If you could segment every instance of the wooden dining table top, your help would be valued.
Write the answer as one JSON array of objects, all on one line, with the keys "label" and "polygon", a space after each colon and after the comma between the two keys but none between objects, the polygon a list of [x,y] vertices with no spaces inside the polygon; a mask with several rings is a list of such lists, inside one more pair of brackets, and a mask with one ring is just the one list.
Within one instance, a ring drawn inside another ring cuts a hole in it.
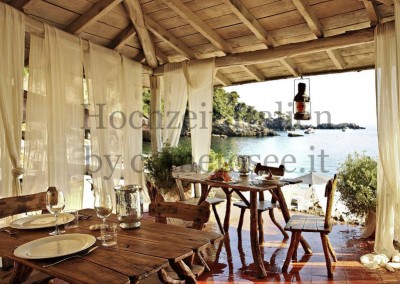
[{"label": "wooden dining table top", "polygon": [[252,191],[259,192],[284,186],[291,183],[290,180],[287,181],[284,179],[275,182],[267,183],[263,182],[257,179],[261,177],[255,174],[251,175],[244,176],[240,176],[237,172],[231,172],[230,175],[233,181],[227,182],[212,180],[208,177],[212,174],[210,173],[204,173],[182,172],[176,172],[176,179],[193,183],[199,183],[206,184],[212,187],[227,187],[238,190],[243,191]]},{"label": "wooden dining table top", "polygon": [[[20,264],[43,272],[71,283],[125,283],[136,282],[149,276],[168,266],[169,261],[176,262],[191,256],[194,250],[202,249],[210,245],[212,241],[222,239],[222,235],[217,233],[201,231],[154,222],[150,220],[142,220],[140,228],[131,230],[122,229],[118,227],[118,245],[103,248],[100,241],[95,241],[100,247],[82,258],[75,258],[43,269],[43,265],[54,262],[58,258],[36,260],[24,259],[14,256],[13,251],[19,246],[30,241],[46,237],[53,228],[22,230],[9,229],[17,232],[13,236],[1,231],[0,256],[9,258]],[[100,235],[100,231],[93,231],[89,229],[90,225],[101,223],[101,219],[97,218],[94,209],[80,210],[80,215],[92,217],[88,219],[84,218],[80,219],[78,228],[68,229],[66,233],[78,233],[92,235],[96,237]],[[108,218],[106,222],[117,222],[117,218],[115,213]]]}]

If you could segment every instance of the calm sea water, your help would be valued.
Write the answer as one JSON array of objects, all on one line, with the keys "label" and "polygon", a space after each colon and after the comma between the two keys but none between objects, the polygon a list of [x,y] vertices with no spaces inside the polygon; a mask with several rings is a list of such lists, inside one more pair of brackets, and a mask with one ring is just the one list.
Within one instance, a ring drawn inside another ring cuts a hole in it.
[{"label": "calm sea water", "polygon": [[[221,151],[226,157],[233,154],[240,155],[253,155],[252,161],[270,165],[275,165],[284,164],[286,168],[285,176],[295,176],[312,171],[329,175],[336,173],[338,166],[345,161],[347,155],[356,152],[362,153],[364,151],[368,155],[377,159],[378,153],[377,132],[376,127],[369,127],[364,130],[355,130],[343,132],[340,130],[315,130],[315,134],[306,134],[302,137],[288,137],[286,132],[278,132],[280,136],[272,137],[235,137],[223,139],[213,138],[211,148],[215,151]],[[145,143],[144,148],[144,152],[149,152],[150,147],[150,143]],[[181,143],[189,143],[190,138],[182,138]],[[302,134],[304,131],[296,131],[296,133]]]}]

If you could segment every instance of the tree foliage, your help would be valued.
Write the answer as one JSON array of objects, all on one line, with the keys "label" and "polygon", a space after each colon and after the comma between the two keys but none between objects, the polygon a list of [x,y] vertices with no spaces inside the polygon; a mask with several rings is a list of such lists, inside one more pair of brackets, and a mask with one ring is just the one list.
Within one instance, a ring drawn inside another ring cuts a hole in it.
[{"label": "tree foliage", "polygon": [[191,147],[184,144],[180,144],[176,147],[172,147],[166,143],[161,151],[156,153],[153,153],[145,160],[144,167],[148,172],[150,177],[153,181],[156,186],[161,189],[168,190],[175,187],[175,180],[172,176],[172,167],[184,165],[192,163],[192,158]]},{"label": "tree foliage", "polygon": [[341,164],[338,171],[338,180],[337,189],[341,194],[340,198],[347,207],[351,213],[361,217],[365,216],[366,213],[375,211],[376,203],[377,181],[377,161],[366,155],[355,152],[354,155],[348,155],[344,163]]},{"label": "tree foliage", "polygon": [[[232,92],[227,92],[221,88],[217,88],[214,90],[213,101],[213,120],[218,120],[223,119],[231,123],[233,120],[246,122],[252,124],[256,124],[276,129],[284,130],[290,128],[291,124],[291,118],[287,114],[281,113],[275,113],[275,118],[270,117],[261,111],[257,111],[254,106],[250,106],[243,102],[239,101],[240,97],[238,93],[234,91]],[[144,89],[143,94],[143,111],[145,116],[149,118],[150,108],[150,89]]]}]

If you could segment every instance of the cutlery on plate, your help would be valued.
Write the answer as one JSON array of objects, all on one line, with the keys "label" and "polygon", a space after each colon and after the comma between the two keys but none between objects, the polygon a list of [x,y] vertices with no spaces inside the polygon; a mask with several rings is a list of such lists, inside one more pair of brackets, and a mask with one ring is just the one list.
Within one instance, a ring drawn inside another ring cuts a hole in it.
[{"label": "cutlery on plate", "polygon": [[11,231],[7,229],[3,228],[0,228],[0,232],[5,232],[9,234],[9,235],[13,235],[17,233],[15,231]]},{"label": "cutlery on plate", "polygon": [[80,213],[79,218],[79,219],[86,220],[87,220],[93,217],[94,216],[88,215],[81,215]]},{"label": "cutlery on plate", "polygon": [[73,258],[79,258],[83,257],[87,255],[96,249],[100,247],[98,246],[94,246],[86,252],[82,254],[76,254],[62,259],[55,262],[49,264],[43,265],[44,268],[52,266],[60,263]]}]

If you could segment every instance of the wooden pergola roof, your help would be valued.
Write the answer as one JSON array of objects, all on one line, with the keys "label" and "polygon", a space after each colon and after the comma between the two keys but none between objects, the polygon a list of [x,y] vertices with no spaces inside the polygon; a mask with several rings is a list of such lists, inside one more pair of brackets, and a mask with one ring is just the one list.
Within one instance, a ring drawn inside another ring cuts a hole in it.
[{"label": "wooden pergola roof", "polygon": [[[117,51],[126,56],[149,66],[146,73],[162,74],[163,70],[162,65],[168,62],[178,62],[189,59],[199,59],[216,57],[217,72],[215,78],[215,86],[224,86],[256,81],[263,81],[296,76],[368,69],[374,68],[374,25],[394,19],[394,9],[392,0],[67,0],[0,0],[22,11],[30,17],[27,30],[34,33],[38,28],[38,21],[42,21],[85,39]],[[144,86],[150,86],[149,77],[144,75]],[[29,41],[27,41],[26,57],[28,57]]]}]

